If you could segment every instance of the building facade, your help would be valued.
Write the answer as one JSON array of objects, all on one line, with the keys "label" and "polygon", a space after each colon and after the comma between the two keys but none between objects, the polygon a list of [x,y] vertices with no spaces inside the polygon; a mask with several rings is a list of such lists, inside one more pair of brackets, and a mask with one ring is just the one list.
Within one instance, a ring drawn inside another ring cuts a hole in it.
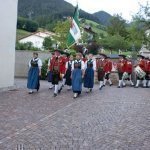
[{"label": "building facade", "polygon": [[1,19],[0,28],[0,34],[1,38],[0,43],[0,88],[4,88],[6,87],[13,86],[14,82],[14,78],[15,56],[15,50],[16,32],[17,14],[17,8],[18,0],[4,0],[0,6],[0,21]]}]

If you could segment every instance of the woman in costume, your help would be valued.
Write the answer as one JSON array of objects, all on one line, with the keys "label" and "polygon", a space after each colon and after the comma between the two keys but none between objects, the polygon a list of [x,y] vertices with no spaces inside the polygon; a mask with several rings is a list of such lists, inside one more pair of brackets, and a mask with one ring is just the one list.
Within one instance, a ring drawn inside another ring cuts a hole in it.
[{"label": "woman in costume", "polygon": [[91,54],[90,53],[88,57],[90,58],[85,62],[85,67],[84,82],[84,87],[88,89],[87,90],[86,92],[88,93],[92,91],[94,84],[94,73],[96,69],[96,63],[93,59],[93,55]]},{"label": "woman in costume", "polygon": [[71,90],[72,82],[71,76],[72,72],[72,67],[73,57],[71,54],[69,57],[69,60],[66,64],[66,72],[65,76],[66,82],[65,82],[68,87],[68,88],[66,89]]},{"label": "woman in costume", "polygon": [[34,89],[36,89],[38,92],[40,85],[40,81],[39,81],[41,74],[42,61],[38,58],[38,53],[34,52],[33,54],[33,58],[29,61],[29,67],[28,76],[27,87],[29,90],[29,94],[32,94]]},{"label": "woman in costume", "polygon": [[76,59],[73,61],[72,66],[72,89],[74,94],[74,98],[76,98],[81,94],[82,88],[82,79],[84,75],[84,62],[80,59],[82,58],[82,54],[81,53],[77,53],[76,55]]}]

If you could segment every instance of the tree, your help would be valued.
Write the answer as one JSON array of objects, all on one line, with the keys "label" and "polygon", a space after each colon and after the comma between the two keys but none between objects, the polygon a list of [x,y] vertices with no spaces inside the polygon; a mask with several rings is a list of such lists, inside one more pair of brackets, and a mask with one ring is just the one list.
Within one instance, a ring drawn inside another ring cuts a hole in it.
[{"label": "tree", "polygon": [[141,5],[140,4],[140,9],[138,13],[133,17],[134,21],[137,21],[140,25],[141,23],[144,33],[144,42],[143,40],[144,44],[146,44],[150,49],[150,7],[148,1],[147,4],[145,6]]},{"label": "tree", "polygon": [[66,48],[66,43],[69,31],[70,27],[70,23],[69,20],[65,20],[67,21],[58,21],[54,29],[54,30],[56,34],[56,36],[54,37],[56,41],[60,42],[61,49],[62,47],[63,49]]},{"label": "tree", "polygon": [[36,32],[38,29],[38,25],[35,21],[31,21],[31,20],[19,17],[17,21],[17,29],[21,29],[31,32]]},{"label": "tree", "polygon": [[48,50],[49,49],[51,48],[53,43],[50,37],[46,37],[43,42],[44,49]]},{"label": "tree", "polygon": [[119,35],[123,37],[126,37],[128,34],[126,28],[126,22],[121,16],[117,15],[116,15],[112,17],[110,21],[110,24],[107,28],[108,35],[109,34],[113,36],[114,35]]}]

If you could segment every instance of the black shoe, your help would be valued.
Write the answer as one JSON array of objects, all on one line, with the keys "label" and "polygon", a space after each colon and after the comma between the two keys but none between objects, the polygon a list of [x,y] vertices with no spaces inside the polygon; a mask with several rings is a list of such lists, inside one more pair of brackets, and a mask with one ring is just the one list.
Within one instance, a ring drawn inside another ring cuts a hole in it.
[{"label": "black shoe", "polygon": [[102,86],[98,88],[100,89],[98,90],[102,90],[103,86]]},{"label": "black shoe", "polygon": [[54,93],[54,97],[58,96],[56,95],[58,94]]},{"label": "black shoe", "polygon": [[111,87],[113,84],[110,84]]},{"label": "black shoe", "polygon": [[61,93],[62,87],[58,90],[58,93]]},{"label": "black shoe", "polygon": [[117,88],[121,88],[119,85]]},{"label": "black shoe", "polygon": [[133,88],[138,88],[140,86],[136,86]]},{"label": "black shoe", "polygon": [[105,87],[104,83],[103,86],[104,87]]}]

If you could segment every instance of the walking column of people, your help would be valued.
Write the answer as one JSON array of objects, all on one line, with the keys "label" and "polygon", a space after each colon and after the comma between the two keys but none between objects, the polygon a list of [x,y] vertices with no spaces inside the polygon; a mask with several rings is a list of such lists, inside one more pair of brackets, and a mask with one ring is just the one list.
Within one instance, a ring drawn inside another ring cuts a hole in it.
[{"label": "walking column of people", "polygon": [[[48,64],[48,75],[49,89],[53,89],[54,87],[54,97],[56,97],[62,90],[65,85],[67,85],[67,91],[72,90],[73,92],[73,98],[76,98],[81,94],[82,90],[82,83],[85,89],[86,87],[86,93],[92,92],[92,90],[94,86],[94,78],[96,77],[99,82],[99,90],[102,90],[105,86],[107,81],[108,81],[110,86],[114,85],[113,84],[111,80],[110,75],[112,71],[113,63],[110,58],[106,55],[101,53],[95,58],[92,54],[89,54],[86,60],[81,53],[77,53],[75,58],[71,55],[67,53],[63,52],[59,50],[55,50],[52,54],[52,57],[49,59]],[[125,56],[126,55],[119,55],[119,59],[117,63],[116,67],[118,74],[118,88],[121,88],[126,86],[127,81],[129,81],[131,86],[138,88],[141,81],[144,88],[150,88],[150,59],[149,57],[145,57],[141,55],[138,55],[138,59],[136,65],[133,66],[132,62],[130,58]],[[40,80],[42,63],[41,59],[38,58],[38,53],[33,53],[33,58],[29,61],[29,65],[28,80],[27,87],[29,90],[29,94],[33,94],[35,90],[39,91],[40,85]],[[135,87],[132,80],[132,76],[133,70],[136,76],[136,80]]]}]

